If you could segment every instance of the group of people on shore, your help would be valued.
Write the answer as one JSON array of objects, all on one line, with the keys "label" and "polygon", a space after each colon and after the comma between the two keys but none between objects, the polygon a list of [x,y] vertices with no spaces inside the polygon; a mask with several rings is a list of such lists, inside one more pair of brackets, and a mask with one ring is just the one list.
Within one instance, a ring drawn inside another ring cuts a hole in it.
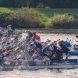
[{"label": "group of people on shore", "polygon": [[58,62],[58,63],[63,59],[63,55],[65,52],[66,56],[66,60],[67,59],[69,48],[67,48],[71,46],[69,42],[65,41],[59,39],[59,40],[53,42],[50,40],[46,40],[46,42],[42,42],[41,39],[40,35],[39,35],[35,32],[28,31],[26,38],[27,39],[25,39],[21,41],[21,37],[20,39],[19,35],[15,35],[15,34],[13,35],[14,30],[13,30],[10,25],[10,29],[9,27],[7,32],[6,34],[4,30],[3,32],[3,28],[0,28],[0,65],[16,65],[14,66],[22,65],[26,65],[24,66],[29,65],[29,66],[32,65],[30,66],[35,65],[49,65],[55,63],[53,62]]}]

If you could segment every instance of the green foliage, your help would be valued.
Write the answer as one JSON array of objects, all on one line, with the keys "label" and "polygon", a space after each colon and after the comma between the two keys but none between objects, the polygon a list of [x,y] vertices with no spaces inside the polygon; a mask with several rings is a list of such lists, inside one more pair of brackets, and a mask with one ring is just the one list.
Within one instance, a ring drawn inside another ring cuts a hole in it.
[{"label": "green foliage", "polygon": [[60,14],[70,13],[71,15],[71,13],[74,14],[78,14],[78,9],[76,8],[34,8],[37,12],[46,16],[47,17],[51,17],[55,15]]},{"label": "green foliage", "polygon": [[17,8],[8,8],[0,7],[0,13],[8,13],[13,12],[19,9]]},{"label": "green foliage", "polygon": [[9,13],[0,13],[0,26],[5,27],[9,24],[8,21],[7,16],[8,18]]},{"label": "green foliage", "polygon": [[73,22],[75,26],[74,20],[75,22],[75,20],[74,16],[69,15],[65,14],[61,14],[63,15],[56,15],[52,17],[48,26],[48,27],[55,28],[72,28],[72,27]]},{"label": "green foliage", "polygon": [[22,9],[14,8],[0,8],[0,26],[4,26],[4,27],[8,25],[8,24],[12,24],[14,27],[19,28],[45,28],[43,27],[50,28],[78,28],[78,14],[77,16],[78,12],[78,9],[52,9],[44,8],[46,9],[40,8],[20,8]]},{"label": "green foliage", "polygon": [[32,9],[26,8],[22,8],[24,9],[21,9],[15,12],[11,13],[8,17],[9,21],[13,26],[18,27],[32,28],[39,28],[37,27],[42,28],[42,26],[41,19],[36,11]]}]

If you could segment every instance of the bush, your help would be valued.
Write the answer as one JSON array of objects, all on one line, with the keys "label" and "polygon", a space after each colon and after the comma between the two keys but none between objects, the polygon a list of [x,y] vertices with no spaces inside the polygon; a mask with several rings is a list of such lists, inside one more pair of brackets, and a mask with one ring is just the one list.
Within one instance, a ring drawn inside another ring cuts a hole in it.
[{"label": "bush", "polygon": [[16,28],[46,28],[44,27],[49,28],[54,28],[61,29],[65,28],[66,29],[73,28],[75,28],[73,29],[78,28],[78,16],[73,15],[69,14],[64,14],[60,15],[60,14],[52,16],[51,18],[46,16],[47,15],[38,12],[33,9],[29,8],[24,8],[13,12],[7,13],[0,13],[0,26],[6,27],[8,24],[12,24],[12,26],[14,26]]},{"label": "bush", "polygon": [[9,22],[14,26],[20,28],[20,27],[25,28],[43,28],[44,26],[42,23],[40,18],[37,12],[32,9],[27,8],[25,9],[21,9],[15,12],[11,13],[8,17]]},{"label": "bush", "polygon": [[0,13],[0,26],[5,27],[9,24],[8,21],[7,16],[8,18],[9,13]]},{"label": "bush", "polygon": [[72,28],[72,26],[73,22],[75,26],[74,20],[75,22],[74,16],[64,14],[62,15],[56,15],[49,19],[51,20],[48,22],[50,22],[47,27],[54,28]]}]

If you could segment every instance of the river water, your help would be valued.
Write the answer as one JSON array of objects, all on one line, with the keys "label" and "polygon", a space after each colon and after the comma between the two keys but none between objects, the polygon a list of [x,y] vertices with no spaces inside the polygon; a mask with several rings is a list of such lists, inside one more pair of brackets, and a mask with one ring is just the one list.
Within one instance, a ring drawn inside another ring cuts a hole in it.
[{"label": "river water", "polygon": [[[78,69],[73,69],[67,70],[69,69],[61,70],[62,69],[58,70],[52,70],[45,69],[41,70],[37,70],[29,71],[25,70],[21,71],[20,70],[6,71],[0,71],[0,78],[78,78]],[[45,40],[49,39],[53,41],[60,39],[63,40],[61,39],[65,40],[68,40],[72,43],[76,42],[75,41],[74,35],[75,36],[74,34],[39,34],[41,37],[42,42],[43,41],[47,41]],[[21,34],[24,36],[21,38],[25,38],[26,34],[25,33]]]},{"label": "river water", "polygon": [[[60,34],[55,33],[57,34],[52,33],[48,34],[50,33],[46,34],[42,33],[43,34],[38,33],[38,36],[39,34],[41,38],[41,42],[42,40],[43,42],[47,40],[48,39],[52,41],[52,42],[58,40],[58,39],[66,41],[66,40],[69,41],[70,41],[70,43],[74,44],[76,40],[75,35],[76,34],[64,34],[60,33]],[[26,35],[28,34],[24,33],[22,34],[22,38],[26,38]]]},{"label": "river water", "polygon": [[18,71],[20,70],[9,71],[5,72],[7,71],[1,71],[0,74],[0,78],[78,78],[78,69],[62,70],[57,71],[59,70],[53,70],[43,69],[43,70],[29,71],[25,70],[27,71]]}]

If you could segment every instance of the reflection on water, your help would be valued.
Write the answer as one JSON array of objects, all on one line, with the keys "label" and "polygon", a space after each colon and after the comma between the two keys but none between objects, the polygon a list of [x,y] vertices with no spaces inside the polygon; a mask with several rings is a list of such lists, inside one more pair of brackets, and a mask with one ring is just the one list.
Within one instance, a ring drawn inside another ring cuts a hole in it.
[{"label": "reflection on water", "polygon": [[[27,71],[22,71],[16,70],[5,72],[7,71],[0,71],[0,78],[58,78],[56,77],[61,78],[78,78],[78,69],[64,70],[59,70],[61,71],[55,70],[51,70],[43,69],[43,70],[29,71],[25,70]],[[75,40],[74,39],[74,34],[40,34],[41,36],[41,40],[43,41],[47,41],[45,40],[49,39],[53,41],[60,39],[63,40],[67,40],[68,39],[72,44]],[[24,33],[22,34],[23,36],[24,39],[26,34],[25,35]]]}]

